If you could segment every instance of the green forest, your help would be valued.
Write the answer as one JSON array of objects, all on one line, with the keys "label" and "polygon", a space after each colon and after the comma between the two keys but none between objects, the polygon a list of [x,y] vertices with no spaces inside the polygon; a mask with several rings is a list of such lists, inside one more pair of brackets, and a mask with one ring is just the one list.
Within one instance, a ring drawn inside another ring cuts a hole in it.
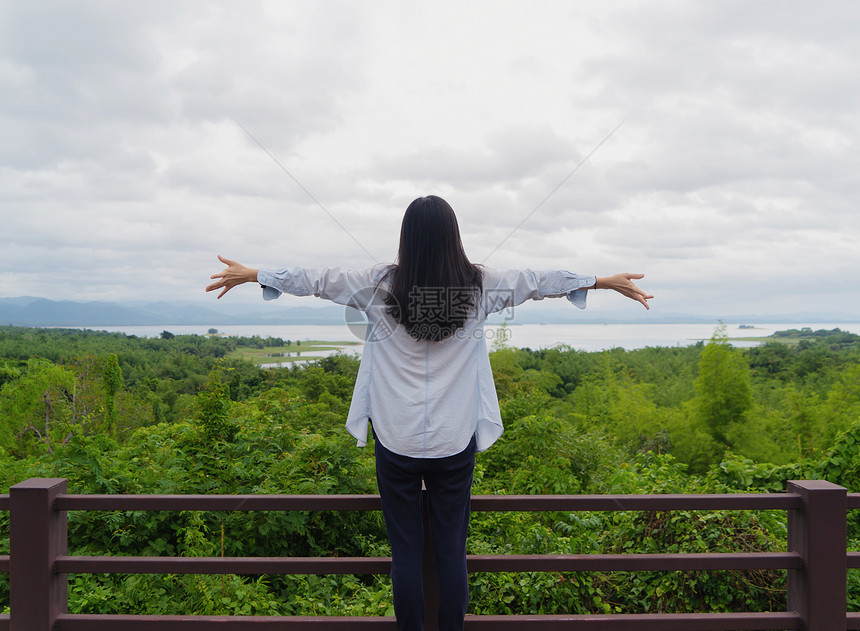
[{"label": "green forest", "polygon": [[[474,495],[782,492],[788,479],[823,479],[860,491],[860,336],[836,330],[782,332],[751,348],[734,348],[720,327],[708,342],[682,347],[582,352],[563,346],[535,351],[495,345],[491,357],[506,432],[492,448],[477,456]],[[359,360],[346,353],[283,368],[262,369],[236,351],[285,347],[285,339],[174,335],[146,338],[94,331],[0,327],[0,493],[30,477],[67,477],[70,493],[181,494],[376,494],[372,444],[361,450],[343,428]],[[110,511],[69,513],[69,553],[86,555],[201,556],[388,556],[388,546],[380,513],[276,512],[176,512]],[[655,512],[472,513],[469,554],[547,554],[778,551],[786,547],[786,515],[777,511]],[[471,614],[776,611],[785,609],[785,571],[687,572],[477,573],[470,575]],[[388,576],[76,575],[69,576],[70,613],[288,615],[393,615]],[[849,610],[860,610],[860,574],[849,572]],[[0,554],[9,554],[8,512],[0,512]],[[851,512],[848,549],[860,550],[860,523]],[[0,575],[0,612],[9,610],[9,575]]]}]

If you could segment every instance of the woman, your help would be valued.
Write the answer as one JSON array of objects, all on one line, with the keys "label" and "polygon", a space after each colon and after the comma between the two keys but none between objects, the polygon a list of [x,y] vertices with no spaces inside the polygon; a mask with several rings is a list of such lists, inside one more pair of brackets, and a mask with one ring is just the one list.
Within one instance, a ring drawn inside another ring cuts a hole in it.
[{"label": "woman", "polygon": [[416,198],[406,210],[402,223],[397,263],[353,271],[340,268],[257,270],[218,256],[226,266],[205,291],[221,290],[218,299],[238,284],[260,282],[265,300],[284,294],[312,295],[362,310],[368,318],[368,334],[345,427],[364,447],[369,427],[374,436],[377,477],[385,523],[392,550],[392,578],[397,625],[400,630],[421,630],[424,619],[422,576],[423,527],[421,489],[426,486],[439,596],[438,627],[441,631],[462,630],[468,603],[466,546],[475,451],[485,451],[504,432],[482,327],[488,314],[511,308],[527,300],[567,296],[576,307],[584,308],[587,289],[612,289],[648,307],[649,296],[632,282],[642,274],[618,274],[608,277],[583,276],[564,271],[495,270],[472,264],[465,254],[453,208],[438,196]]}]

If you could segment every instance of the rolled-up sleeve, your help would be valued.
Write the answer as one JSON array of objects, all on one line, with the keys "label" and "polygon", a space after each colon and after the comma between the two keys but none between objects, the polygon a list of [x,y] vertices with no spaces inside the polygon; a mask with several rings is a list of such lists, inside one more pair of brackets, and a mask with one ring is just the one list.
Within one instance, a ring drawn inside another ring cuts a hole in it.
[{"label": "rolled-up sleeve", "polygon": [[596,279],[595,275],[583,275],[561,270],[536,271],[527,269],[523,270],[500,270],[484,269],[483,303],[486,314],[492,313],[519,305],[528,300],[540,300],[547,298],[567,297],[577,308],[584,309],[586,305],[587,288],[595,286]]}]

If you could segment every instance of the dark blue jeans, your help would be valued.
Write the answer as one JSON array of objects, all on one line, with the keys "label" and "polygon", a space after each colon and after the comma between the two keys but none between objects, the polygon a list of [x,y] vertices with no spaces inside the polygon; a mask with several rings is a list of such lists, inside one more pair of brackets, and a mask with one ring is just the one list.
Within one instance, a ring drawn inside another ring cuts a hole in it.
[{"label": "dark blue jeans", "polygon": [[427,489],[428,497],[430,532],[437,576],[439,600],[438,631],[462,631],[469,597],[466,557],[466,542],[470,513],[470,496],[474,470],[476,446],[474,436],[468,447],[461,453],[443,458],[413,458],[395,454],[376,441],[375,448],[377,478],[385,523],[392,550],[392,577],[394,605],[398,631],[422,631],[424,619],[424,607],[422,571],[424,528],[423,523],[422,478]]}]

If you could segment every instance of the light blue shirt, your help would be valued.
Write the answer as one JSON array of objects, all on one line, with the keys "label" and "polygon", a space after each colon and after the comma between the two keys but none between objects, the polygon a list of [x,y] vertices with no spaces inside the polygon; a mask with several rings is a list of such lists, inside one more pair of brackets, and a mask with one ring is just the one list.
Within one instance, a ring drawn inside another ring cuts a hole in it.
[{"label": "light blue shirt", "polygon": [[381,281],[389,266],[378,265],[358,270],[340,268],[259,270],[258,277],[266,300],[277,298],[283,293],[301,296],[311,295],[355,308],[365,313],[368,320],[366,339],[345,428],[358,440],[358,446],[366,446],[370,418],[379,441],[393,453],[418,458],[441,458],[464,451],[475,434],[478,452],[486,450],[502,435],[503,427],[483,327],[488,314],[512,309],[526,301],[565,296],[578,308],[585,309],[587,288],[595,286],[596,276],[583,276],[564,271],[498,270],[483,268],[483,295],[477,309],[451,337],[441,341],[414,340],[388,313],[384,298],[389,282]]}]

